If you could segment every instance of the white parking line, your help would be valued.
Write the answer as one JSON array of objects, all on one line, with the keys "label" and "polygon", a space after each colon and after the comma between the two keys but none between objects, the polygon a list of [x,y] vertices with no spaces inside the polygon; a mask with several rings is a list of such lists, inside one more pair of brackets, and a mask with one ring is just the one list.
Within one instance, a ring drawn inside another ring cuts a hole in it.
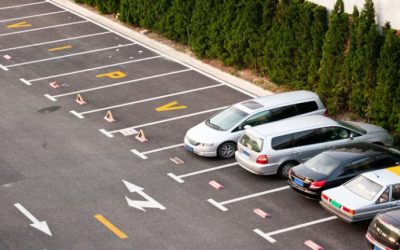
[{"label": "white parking line", "polygon": [[224,212],[229,210],[224,206],[224,205],[240,201],[256,197],[267,194],[278,192],[284,190],[289,189],[289,185],[288,185],[281,187],[270,190],[265,191],[237,198],[221,202],[218,202],[212,199],[208,199],[208,203],[209,202]]},{"label": "white parking line", "polygon": [[66,93],[52,96],[48,94],[45,95],[45,96],[54,101],[56,101],[56,98],[62,97],[64,96],[75,95],[75,94],[88,92],[101,89],[112,87],[120,85],[132,83],[145,80],[161,77],[180,73],[189,71],[192,69],[185,69],[183,70],[175,71],[161,74],[132,80],[126,81],[108,85],[91,88]]},{"label": "white parking line", "polygon": [[56,25],[43,27],[39,28],[31,29],[20,31],[6,33],[0,34],[0,37],[12,35],[17,34],[31,32],[41,30],[49,29],[53,28],[66,26],[78,24],[88,22],[87,20],[82,20],[84,21],[80,21],[68,23]]},{"label": "white parking line", "polygon": [[166,174],[175,180],[179,183],[184,183],[184,180],[181,178],[185,178],[187,177],[201,174],[205,173],[222,169],[234,166],[237,166],[238,164],[237,162],[233,162],[233,163],[223,165],[202,170],[189,173],[181,175],[178,176],[172,173],[170,173]]},{"label": "white parking line", "polygon": [[44,59],[37,60],[25,62],[17,64],[12,64],[7,66],[7,68],[17,67],[20,66],[37,63],[54,60],[81,55],[86,54],[102,51],[108,50],[125,47],[135,45],[135,43],[131,43],[129,44],[121,44],[117,46],[110,47],[98,49],[87,51],[76,53],[55,57],[48,58]]},{"label": "white parking line", "polygon": [[108,65],[92,68],[76,71],[66,73],[55,75],[45,77],[29,80],[24,80],[29,83],[37,81],[44,80],[57,77],[69,75],[86,72],[100,69],[117,66],[123,65],[131,63],[139,62],[141,61],[150,60],[162,57],[161,55],[157,56],[150,57],[134,60],[127,61],[119,63]]},{"label": "white parking line", "polygon": [[282,229],[267,233],[262,232],[259,228],[253,230],[253,231],[262,237],[267,240],[271,243],[275,243],[277,241],[270,236],[275,235],[282,233],[294,230],[305,227],[321,223],[335,219],[337,219],[337,217],[335,216],[331,216],[325,218],[298,225]]},{"label": "white parking line", "polygon": [[105,32],[103,32],[91,34],[74,37],[71,37],[63,39],[56,40],[45,42],[34,44],[27,45],[15,47],[3,49],[0,50],[0,52],[15,50],[20,49],[32,47],[38,46],[55,43],[60,42],[62,42],[72,40],[89,37],[112,33],[113,32],[107,31]]},{"label": "white parking line", "polygon": [[216,111],[227,108],[229,106],[223,106],[225,107],[221,107],[207,110],[189,114],[176,117],[173,117],[168,119],[152,122],[135,126],[130,127],[116,130],[110,131],[108,131],[106,132],[112,134],[117,133],[123,131],[121,130],[132,129],[141,128],[143,127],[150,126],[154,125],[171,121],[185,118],[202,114],[211,112]]},{"label": "white parking line", "polygon": [[158,54],[160,54],[164,57],[172,61],[189,68],[203,75],[216,81],[224,84],[234,89],[251,97],[256,97],[258,96],[239,87],[233,85],[221,79],[201,70],[186,63],[180,61],[159,51],[156,49],[142,43],[128,36],[123,34],[120,32],[116,31],[109,27],[101,23],[91,19],[75,11],[64,6],[49,0],[50,2],[59,7],[67,10],[82,18],[87,20],[94,24],[112,32],[126,39],[131,41],[136,42],[140,45]]},{"label": "white parking line", "polygon": [[184,91],[178,92],[171,94],[164,95],[136,101],[122,104],[110,106],[98,109],[92,110],[87,111],[79,113],[81,115],[89,114],[92,113],[106,110],[113,109],[126,106],[137,104],[151,101],[165,98],[180,95],[190,93],[198,91],[204,90],[221,86],[223,86],[223,84],[215,84],[217,85],[213,85]]},{"label": "white parking line", "polygon": [[21,17],[9,19],[4,20],[0,20],[0,23],[4,22],[8,22],[17,20],[22,19],[27,19],[31,18],[40,17],[44,16],[57,14],[67,12],[66,10],[62,10],[60,11],[52,12],[40,14],[28,16]]},{"label": "white parking line", "polygon": [[42,2],[31,3],[18,5],[3,7],[0,8],[0,10],[10,9],[14,8],[18,8],[28,6],[42,4],[48,2],[46,1],[40,1]]},{"label": "white parking line", "polygon": [[4,70],[4,71],[8,71],[9,69],[1,64],[0,63],[0,68]]},{"label": "white parking line", "polygon": [[185,144],[182,143],[180,144],[178,144],[161,148],[156,149],[144,152],[139,152],[138,150],[134,149],[131,150],[131,152],[143,159],[147,159],[149,158],[145,155],[150,154],[156,152],[158,152],[170,149],[172,148],[181,147]]}]

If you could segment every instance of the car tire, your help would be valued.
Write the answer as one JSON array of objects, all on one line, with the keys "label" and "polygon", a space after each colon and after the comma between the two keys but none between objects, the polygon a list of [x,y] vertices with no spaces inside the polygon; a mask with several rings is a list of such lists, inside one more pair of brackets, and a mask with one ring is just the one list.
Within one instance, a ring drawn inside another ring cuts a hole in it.
[{"label": "car tire", "polygon": [[287,179],[288,177],[289,170],[293,167],[298,165],[298,163],[294,161],[288,161],[281,164],[281,165],[278,170],[278,173],[277,173],[279,177]]},{"label": "car tire", "polygon": [[218,147],[217,152],[217,156],[220,158],[224,159],[228,159],[233,157],[236,150],[236,143],[232,142],[224,142]]}]

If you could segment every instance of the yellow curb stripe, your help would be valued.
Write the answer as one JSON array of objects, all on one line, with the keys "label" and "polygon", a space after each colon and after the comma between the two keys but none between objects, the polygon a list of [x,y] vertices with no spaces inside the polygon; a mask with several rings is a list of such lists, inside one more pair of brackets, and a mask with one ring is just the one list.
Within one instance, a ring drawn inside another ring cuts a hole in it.
[{"label": "yellow curb stripe", "polygon": [[64,46],[53,48],[48,49],[48,51],[53,52],[54,51],[58,51],[66,49],[69,49],[73,47],[71,45],[67,45],[65,46]]},{"label": "yellow curb stripe", "polygon": [[99,221],[106,227],[120,238],[123,239],[129,238],[128,237],[128,236],[120,230],[114,225],[104,217],[102,215],[98,214],[94,216],[98,221]]}]

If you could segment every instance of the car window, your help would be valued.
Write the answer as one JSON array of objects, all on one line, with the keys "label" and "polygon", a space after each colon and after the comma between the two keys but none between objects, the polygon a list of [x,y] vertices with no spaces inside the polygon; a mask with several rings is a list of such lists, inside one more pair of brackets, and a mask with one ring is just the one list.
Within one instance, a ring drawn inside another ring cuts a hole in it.
[{"label": "car window", "polygon": [[300,132],[294,133],[293,138],[293,146],[295,147],[309,145],[313,144],[322,143],[323,141],[320,134],[320,129],[313,129],[309,130]]},{"label": "car window", "polygon": [[307,102],[296,104],[296,109],[297,107],[298,114],[303,114],[308,113],[313,111],[318,110],[318,106],[315,101],[309,101],[311,102]]},{"label": "car window", "polygon": [[253,151],[257,152],[261,152],[263,144],[263,140],[259,138],[255,138],[250,136],[246,134],[245,134],[240,138],[239,143]]},{"label": "car window", "polygon": [[292,147],[292,134],[287,134],[289,135],[278,136],[273,138],[271,142],[271,147],[275,150],[280,150],[290,148]]},{"label": "car window", "polygon": [[233,106],[231,106],[225,110],[215,115],[207,120],[206,123],[209,127],[219,130],[221,130],[225,131],[229,129],[230,129],[241,121],[246,117],[249,115],[249,114]]},{"label": "car window", "polygon": [[368,132],[364,129],[355,124],[343,121],[337,120],[337,123],[342,126],[349,129],[350,130],[353,137],[355,137],[359,136],[363,134],[365,134]]},{"label": "car window", "polygon": [[376,203],[379,204],[385,203],[389,201],[389,190],[391,189],[387,188],[386,189],[377,200]]},{"label": "car window", "polygon": [[244,128],[244,126],[249,125],[253,127],[254,126],[256,126],[264,124],[270,121],[271,119],[271,113],[268,109],[267,111],[260,112],[248,118],[240,127],[240,128],[234,130],[236,131],[240,130]]},{"label": "car window", "polygon": [[390,167],[396,165],[399,161],[399,159],[397,159],[390,155],[378,155],[380,156],[376,156],[375,161],[376,166],[379,167]]},{"label": "car window", "polygon": [[343,169],[343,174],[342,172],[341,176],[354,175],[360,174],[374,169],[373,161],[372,160],[368,158],[363,158],[365,159],[361,159],[354,161],[348,166]]},{"label": "car window", "polygon": [[393,201],[400,200],[400,184],[396,184],[392,186],[392,194],[391,201]]},{"label": "car window", "polygon": [[374,196],[376,196],[382,188],[382,186],[375,182],[369,179],[362,175],[361,175],[357,177],[356,177],[343,185],[344,187],[353,193],[363,198],[368,200],[372,200]]},{"label": "car window", "polygon": [[297,115],[297,111],[294,105],[290,105],[286,106],[273,109],[271,111],[272,114],[271,121],[276,121],[291,117],[292,117]]},{"label": "car window", "polygon": [[346,139],[350,137],[350,131],[346,129],[341,127],[333,126],[334,127],[330,127],[322,128],[321,130],[322,134],[321,137],[322,137],[324,141],[334,141],[339,140]]},{"label": "car window", "polygon": [[314,172],[328,176],[339,166],[340,163],[341,162],[329,156],[327,153],[324,152],[312,158],[304,163],[304,166],[309,169],[313,170]]}]

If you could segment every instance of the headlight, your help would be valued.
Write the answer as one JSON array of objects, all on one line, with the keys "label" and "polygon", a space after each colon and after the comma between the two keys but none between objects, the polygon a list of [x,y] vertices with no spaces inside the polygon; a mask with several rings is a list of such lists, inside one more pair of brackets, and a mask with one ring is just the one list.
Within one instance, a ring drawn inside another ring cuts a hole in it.
[{"label": "headlight", "polygon": [[200,143],[199,145],[203,147],[210,147],[214,145],[213,143]]}]

